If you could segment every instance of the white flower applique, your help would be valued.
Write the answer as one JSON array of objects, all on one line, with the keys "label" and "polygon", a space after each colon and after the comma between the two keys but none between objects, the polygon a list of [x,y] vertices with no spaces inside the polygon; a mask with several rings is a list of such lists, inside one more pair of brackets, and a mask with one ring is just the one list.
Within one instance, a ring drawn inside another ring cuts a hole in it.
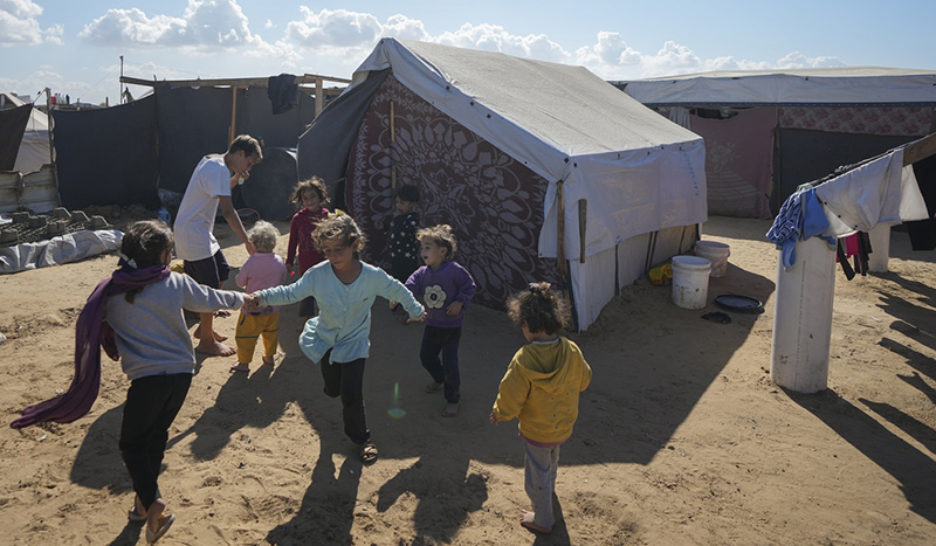
[{"label": "white flower applique", "polygon": [[433,285],[426,288],[424,294],[425,306],[430,309],[442,309],[446,299],[446,293],[440,285]]}]

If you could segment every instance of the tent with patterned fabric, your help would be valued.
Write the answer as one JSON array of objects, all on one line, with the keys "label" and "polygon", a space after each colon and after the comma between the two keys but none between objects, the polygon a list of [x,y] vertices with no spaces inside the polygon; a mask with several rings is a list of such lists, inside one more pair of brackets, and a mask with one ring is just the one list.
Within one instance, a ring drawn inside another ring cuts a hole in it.
[{"label": "tent with patterned fabric", "polygon": [[405,42],[383,38],[354,74],[351,86],[323,111],[298,142],[299,177],[318,175],[338,191],[335,201],[355,218],[368,235],[371,261],[382,263],[385,236],[379,227],[392,209],[392,189],[402,184],[414,184],[422,191],[418,207],[423,225],[451,224],[459,242],[456,259],[471,271],[479,287],[475,301],[498,308],[509,295],[535,280],[547,280],[570,291],[577,328],[586,329],[621,286],[632,282],[651,265],[690,247],[696,238],[695,225],[706,219],[706,191],[703,143],[698,136],[658,115],[583,68],[421,42]]},{"label": "tent with patterned fabric", "polygon": [[841,67],[831,68],[709,72],[611,83],[641,102],[705,138],[709,213],[725,215],[772,218],[789,195],[801,184],[820,178],[840,166],[852,164],[928,134],[936,127],[936,71],[877,67]]}]

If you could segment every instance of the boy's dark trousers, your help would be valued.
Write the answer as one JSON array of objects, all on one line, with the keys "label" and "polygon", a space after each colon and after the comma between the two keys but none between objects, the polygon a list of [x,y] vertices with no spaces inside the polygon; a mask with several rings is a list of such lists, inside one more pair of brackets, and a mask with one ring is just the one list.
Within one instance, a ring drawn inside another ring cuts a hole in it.
[{"label": "boy's dark trousers", "polygon": [[402,283],[405,283],[409,277],[419,266],[416,257],[409,258],[403,257],[391,257],[391,265],[390,274]]},{"label": "boy's dark trousers", "polygon": [[192,373],[149,376],[133,380],[127,394],[119,442],[120,451],[131,478],[133,486],[143,505],[148,509],[155,499],[160,497],[157,481],[168,438],[168,429],[181,408],[191,384]]},{"label": "boy's dark trousers", "polygon": [[[451,328],[436,327],[427,325],[425,329],[420,351],[420,358],[423,366],[429,373],[436,383],[444,383],[444,395],[447,402],[454,404],[460,402],[460,379],[458,363],[458,351],[461,331],[461,327]],[[441,361],[439,356],[441,352]]]},{"label": "boy's dark trousers", "polygon": [[334,363],[330,361],[330,349],[322,358],[320,365],[324,382],[324,391],[327,396],[334,398],[341,396],[343,412],[344,429],[345,433],[355,444],[362,445],[370,441],[370,433],[366,425],[365,411],[363,399],[363,379],[366,359],[362,358],[346,363]]}]

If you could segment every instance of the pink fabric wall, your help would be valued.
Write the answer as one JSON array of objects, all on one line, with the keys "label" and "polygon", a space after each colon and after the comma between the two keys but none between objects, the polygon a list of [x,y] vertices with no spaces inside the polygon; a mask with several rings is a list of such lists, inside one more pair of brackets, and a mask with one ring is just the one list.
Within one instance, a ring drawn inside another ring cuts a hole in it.
[{"label": "pink fabric wall", "polygon": [[777,108],[756,108],[740,111],[736,116],[723,120],[691,117],[691,130],[704,138],[706,151],[706,169],[709,214],[746,217],[770,218],[769,197],[771,190],[771,174],[773,150],[773,132],[777,118]]},{"label": "pink fabric wall", "polygon": [[922,136],[931,133],[933,120],[933,107],[822,107],[811,106],[807,107],[788,107],[780,108],[780,128],[805,129],[833,132],[903,136]]}]

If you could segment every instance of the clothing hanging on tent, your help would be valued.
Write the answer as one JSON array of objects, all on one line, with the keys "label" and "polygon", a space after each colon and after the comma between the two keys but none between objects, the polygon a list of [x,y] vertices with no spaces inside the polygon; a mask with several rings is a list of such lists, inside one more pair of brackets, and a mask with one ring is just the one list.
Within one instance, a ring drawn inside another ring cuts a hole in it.
[{"label": "clothing hanging on tent", "polygon": [[268,77],[268,96],[272,104],[272,113],[275,115],[285,112],[293,108],[297,103],[297,98],[298,86],[295,82],[295,76],[291,74],[279,74],[281,75]]}]

